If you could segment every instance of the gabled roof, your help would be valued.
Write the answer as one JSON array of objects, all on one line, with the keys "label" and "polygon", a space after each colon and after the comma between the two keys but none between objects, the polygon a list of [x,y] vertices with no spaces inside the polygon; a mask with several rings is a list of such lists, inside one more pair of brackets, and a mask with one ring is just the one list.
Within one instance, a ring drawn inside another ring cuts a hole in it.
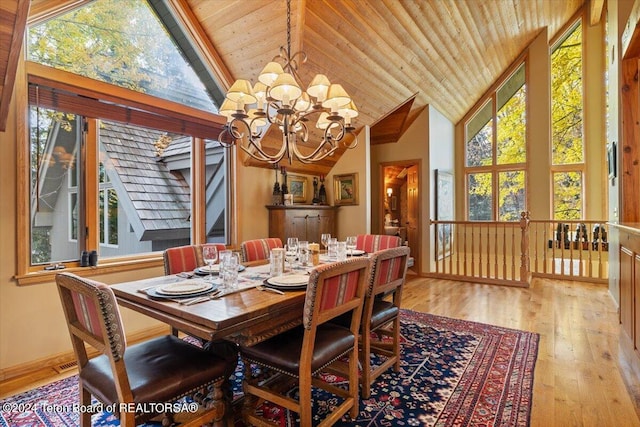
[{"label": "gabled roof", "polygon": [[119,201],[125,210],[135,232],[139,240],[154,240],[162,238],[178,238],[189,237],[190,223],[190,190],[189,185],[181,174],[170,172],[162,158],[156,155],[155,143],[164,133],[159,131],[110,122],[103,122],[100,132],[107,170],[114,187],[119,188]]}]

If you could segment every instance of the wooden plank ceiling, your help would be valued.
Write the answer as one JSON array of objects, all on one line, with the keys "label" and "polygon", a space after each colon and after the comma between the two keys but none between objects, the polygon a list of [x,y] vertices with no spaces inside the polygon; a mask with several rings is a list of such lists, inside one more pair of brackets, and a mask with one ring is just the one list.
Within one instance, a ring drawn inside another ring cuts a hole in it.
[{"label": "wooden plank ceiling", "polygon": [[[299,71],[305,86],[316,73],[324,73],[333,82],[341,83],[355,101],[360,113],[355,122],[356,126],[372,125],[371,133],[372,143],[394,143],[417,115],[429,103],[456,124],[545,26],[551,38],[581,7],[586,0],[481,0],[465,1],[443,0],[420,1],[414,0],[389,1],[381,0],[293,0],[292,5],[292,50],[303,49],[309,58]],[[219,0],[212,2],[205,0],[185,0],[232,76],[255,81],[263,66],[277,54],[280,46],[286,44],[286,0]]]},{"label": "wooden plank ceiling", "polygon": [[[366,125],[372,125],[372,140],[387,143],[395,142],[420,111],[430,104],[456,124],[544,27],[548,27],[549,37],[553,37],[587,0],[292,0],[292,50],[305,50],[309,60],[299,70],[303,85],[307,85],[316,73],[324,73],[332,82],[341,83],[355,101],[360,113],[354,123],[359,129]],[[286,44],[286,0],[170,0],[198,21],[193,23],[208,39],[205,44],[213,48],[220,63],[216,64],[226,75],[221,80],[244,78],[255,82],[260,71],[279,51],[279,47]],[[339,153],[318,166],[291,165],[290,170],[325,174],[339,157]],[[592,1],[591,21],[601,14],[602,1]],[[278,143],[282,140],[277,132],[268,132],[273,135],[265,139]],[[45,1],[33,0],[32,10]]]}]

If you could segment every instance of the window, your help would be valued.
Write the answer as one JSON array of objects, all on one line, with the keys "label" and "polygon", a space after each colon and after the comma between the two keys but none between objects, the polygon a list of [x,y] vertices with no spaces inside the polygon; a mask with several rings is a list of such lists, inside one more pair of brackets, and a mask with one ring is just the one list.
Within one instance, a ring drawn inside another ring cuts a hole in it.
[{"label": "window", "polygon": [[553,204],[553,218],[571,220],[583,218],[585,156],[583,136],[583,90],[582,67],[582,30],[581,21],[577,21],[552,48],[551,59],[551,97],[552,167],[551,165]]},{"label": "window", "polygon": [[520,220],[520,213],[526,209],[526,99],[525,66],[523,62],[478,109],[465,126],[465,178],[467,194],[467,218],[472,221],[490,220],[515,221]]},{"label": "window", "polygon": [[[20,261],[20,272],[37,271],[49,263],[76,263],[82,250],[98,250],[102,261],[117,262],[118,258],[160,251],[167,247],[191,243],[195,230],[206,230],[194,240],[228,243],[227,222],[228,209],[227,178],[229,167],[226,150],[215,141],[225,121],[208,111],[216,111],[211,95],[179,53],[145,1],[135,0],[100,0],[29,29],[29,58],[49,67],[44,67],[32,61],[27,63],[29,102],[29,146],[30,178],[23,192],[25,211],[30,214],[20,227],[27,241],[30,255],[27,261]],[[195,197],[206,202],[203,213],[191,208]],[[61,75],[52,73],[49,66],[69,72]],[[98,86],[94,78],[110,84]],[[126,89],[111,89],[111,83]]]}]

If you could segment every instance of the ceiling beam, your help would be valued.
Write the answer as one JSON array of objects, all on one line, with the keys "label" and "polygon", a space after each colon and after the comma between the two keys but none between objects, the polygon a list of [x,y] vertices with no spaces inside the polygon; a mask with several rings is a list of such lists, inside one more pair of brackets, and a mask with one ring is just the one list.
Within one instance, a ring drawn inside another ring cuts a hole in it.
[{"label": "ceiling beam", "polygon": [[597,25],[600,21],[602,14],[604,4],[604,0],[591,0],[589,5],[590,25]]},{"label": "ceiling beam", "polygon": [[229,89],[235,80],[228,68],[212,43],[211,40],[191,9],[186,0],[169,0],[168,3],[175,16],[179,19],[185,30],[195,44],[202,56],[203,60],[215,76],[220,85],[224,88],[225,91]]}]

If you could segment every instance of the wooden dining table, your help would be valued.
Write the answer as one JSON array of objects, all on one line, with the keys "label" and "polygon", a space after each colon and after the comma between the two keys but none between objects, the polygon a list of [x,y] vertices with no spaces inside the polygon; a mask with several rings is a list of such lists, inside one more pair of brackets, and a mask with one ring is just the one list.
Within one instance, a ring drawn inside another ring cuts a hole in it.
[{"label": "wooden dining table", "polygon": [[188,334],[207,341],[224,339],[245,345],[253,345],[302,323],[305,294],[305,290],[286,290],[281,294],[260,290],[256,286],[261,285],[264,279],[268,277],[268,266],[251,265],[239,274],[239,289],[232,293],[191,305],[182,304],[177,300],[162,298],[155,298],[147,294],[145,290],[186,279],[175,275],[164,276],[115,284],[111,287],[120,305],[158,320]]}]

